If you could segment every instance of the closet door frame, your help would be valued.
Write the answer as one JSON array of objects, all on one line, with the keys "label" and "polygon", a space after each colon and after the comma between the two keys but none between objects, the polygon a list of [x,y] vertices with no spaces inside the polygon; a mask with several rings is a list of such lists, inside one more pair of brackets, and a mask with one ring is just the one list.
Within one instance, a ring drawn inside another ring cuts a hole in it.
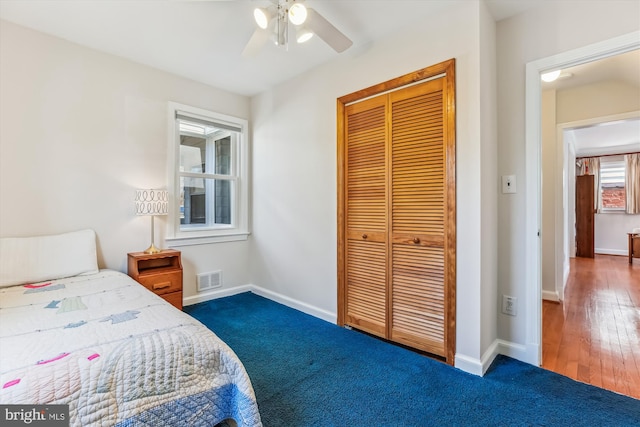
[{"label": "closet door frame", "polygon": [[445,294],[445,307],[447,318],[445,329],[446,363],[454,365],[455,354],[456,318],[456,182],[455,85],[455,59],[450,59],[439,63],[341,97],[337,99],[337,207],[337,256],[338,304],[337,323],[341,326],[345,326],[346,310],[346,260],[345,247],[347,238],[346,221],[346,209],[347,205],[345,187],[346,182],[345,169],[345,125],[344,121],[345,107],[350,104],[378,95],[436,78],[445,78],[447,118],[444,131],[446,136],[445,154],[446,162],[445,180],[447,204],[446,218],[448,226],[445,232]]}]

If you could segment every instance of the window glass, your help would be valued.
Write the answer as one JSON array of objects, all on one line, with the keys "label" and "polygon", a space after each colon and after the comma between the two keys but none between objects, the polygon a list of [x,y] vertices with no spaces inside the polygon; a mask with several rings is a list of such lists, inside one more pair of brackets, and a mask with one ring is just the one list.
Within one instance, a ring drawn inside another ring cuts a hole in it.
[{"label": "window glass", "polygon": [[624,161],[601,161],[600,172],[600,177],[602,204],[602,208],[608,210],[621,210],[625,209],[625,166]]},{"label": "window glass", "polygon": [[208,125],[196,122],[183,118],[177,118],[179,126],[180,152],[179,166],[180,184],[180,226],[181,230],[212,227],[219,225],[232,225],[232,182],[226,178],[232,179],[232,140],[237,141],[239,132],[218,128],[212,123]]},{"label": "window glass", "polygon": [[180,188],[180,222],[182,230],[188,230],[197,227],[205,227],[209,225],[231,225],[231,204],[232,182],[205,178],[185,178],[182,182]]},{"label": "window glass", "polygon": [[175,211],[169,215],[172,225],[167,238],[173,240],[218,236],[247,235],[247,207],[246,150],[246,121],[178,104],[170,103],[170,114],[174,119],[169,133],[176,136],[170,144],[171,163],[175,165],[170,175]]}]

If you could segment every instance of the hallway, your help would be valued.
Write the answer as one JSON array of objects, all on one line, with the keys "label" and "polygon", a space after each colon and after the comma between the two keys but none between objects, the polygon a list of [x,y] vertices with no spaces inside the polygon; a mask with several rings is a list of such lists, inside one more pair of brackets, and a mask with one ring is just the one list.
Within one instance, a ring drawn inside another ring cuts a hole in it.
[{"label": "hallway", "polygon": [[543,340],[542,367],[577,380],[640,399],[640,259],[635,259],[633,265],[628,264],[628,258],[622,256],[596,255],[594,259],[586,258],[571,258],[570,271],[563,303],[543,301]]}]

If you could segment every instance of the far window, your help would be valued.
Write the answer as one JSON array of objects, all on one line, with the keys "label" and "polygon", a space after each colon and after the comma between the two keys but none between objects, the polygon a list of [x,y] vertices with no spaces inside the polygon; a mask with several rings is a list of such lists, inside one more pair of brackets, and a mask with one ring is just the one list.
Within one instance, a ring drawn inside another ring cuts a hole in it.
[{"label": "far window", "polygon": [[247,124],[245,120],[170,102],[169,110],[170,118],[170,157],[171,167],[170,176],[174,208],[170,217],[171,224],[167,239],[177,246],[184,244],[245,239],[247,234],[247,164]]},{"label": "far window", "polygon": [[625,165],[624,161],[605,161],[601,160],[600,167],[600,180],[602,203],[602,210],[625,210]]}]

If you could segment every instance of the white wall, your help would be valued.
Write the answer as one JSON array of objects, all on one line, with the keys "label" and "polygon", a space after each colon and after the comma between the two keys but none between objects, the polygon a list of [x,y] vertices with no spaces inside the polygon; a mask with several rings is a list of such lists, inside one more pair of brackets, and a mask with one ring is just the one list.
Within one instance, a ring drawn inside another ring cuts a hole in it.
[{"label": "white wall", "polygon": [[567,147],[566,170],[567,201],[566,205],[568,208],[564,215],[565,229],[567,233],[568,245],[567,252],[569,257],[575,257],[576,249],[575,234],[575,209],[576,205],[575,194],[576,158],[575,144],[574,141],[564,139],[564,145]]},{"label": "white wall", "polygon": [[602,117],[640,110],[640,88],[621,81],[609,80],[596,83],[557,91],[557,123],[565,123]]},{"label": "white wall", "polygon": [[600,254],[619,255],[628,256],[628,237],[627,233],[632,231],[635,228],[640,228],[640,215],[629,215],[622,213],[603,213],[595,215],[595,234],[594,239],[595,253]]},{"label": "white wall", "polygon": [[[457,232],[460,237],[457,250],[457,354],[478,362],[485,349],[480,342],[484,324],[490,336],[495,334],[491,325],[496,316],[492,307],[487,314],[481,311],[484,281],[491,281],[497,264],[491,241],[485,244],[487,252],[481,261],[483,213],[488,235],[496,227],[491,205],[483,209],[482,194],[490,201],[497,187],[494,169],[491,162],[495,118],[491,111],[486,113],[488,131],[481,133],[481,82],[486,82],[487,106],[492,110],[492,60],[488,60],[479,74],[481,49],[487,49],[491,59],[491,27],[477,2],[465,2],[447,12],[407,27],[404,31],[361,52],[347,53],[339,59],[254,98],[252,102],[254,153],[253,151],[254,230],[251,255],[252,275],[257,285],[335,314],[337,309],[336,213],[337,205],[336,172],[336,99],[341,96],[451,58],[456,58],[457,88]],[[488,288],[487,295],[495,306],[495,292]],[[483,142],[490,154],[482,154]],[[480,31],[479,23],[488,26]]]},{"label": "white wall", "polygon": [[[247,119],[250,115],[249,99],[89,49],[0,20],[0,236],[25,236],[58,233],[84,228],[92,228],[97,232],[100,267],[126,271],[127,252],[144,250],[150,242],[150,217],[135,217],[133,206],[134,188],[167,187],[167,101],[175,101]],[[250,283],[247,265],[248,242],[183,248],[185,296],[195,293],[195,273],[224,269],[225,286]],[[164,219],[158,218],[156,234],[164,236]],[[155,243],[164,243],[160,237]]]},{"label": "white wall", "polygon": [[[480,320],[481,336],[481,361],[485,370],[494,357],[492,346],[495,342],[497,337],[497,314],[502,301],[497,296],[497,276],[498,262],[497,255],[498,247],[497,242],[498,224],[497,220],[498,194],[501,181],[497,175],[497,157],[498,153],[497,136],[497,88],[496,65],[496,25],[494,20],[482,2],[479,11],[480,33],[479,39],[480,45],[480,86],[481,168],[481,266],[482,270],[481,285],[481,316]],[[458,236],[461,245],[466,241],[465,236]],[[464,211],[458,211],[458,217],[465,215]]]},{"label": "white wall", "polygon": [[525,140],[525,71],[527,63],[636,31],[640,28],[640,2],[630,1],[553,1],[540,8],[500,22],[497,27],[498,74],[498,169],[500,174],[516,173],[518,180],[518,194],[499,197],[498,220],[500,226],[498,235],[499,283],[498,292],[513,295],[519,298],[519,314],[515,317],[500,315],[498,322],[498,337],[508,343],[508,347],[518,358],[528,351],[538,352],[527,340],[532,338],[532,327],[526,323],[527,310],[538,309],[539,303],[527,300],[525,269],[525,203],[526,199]]}]

